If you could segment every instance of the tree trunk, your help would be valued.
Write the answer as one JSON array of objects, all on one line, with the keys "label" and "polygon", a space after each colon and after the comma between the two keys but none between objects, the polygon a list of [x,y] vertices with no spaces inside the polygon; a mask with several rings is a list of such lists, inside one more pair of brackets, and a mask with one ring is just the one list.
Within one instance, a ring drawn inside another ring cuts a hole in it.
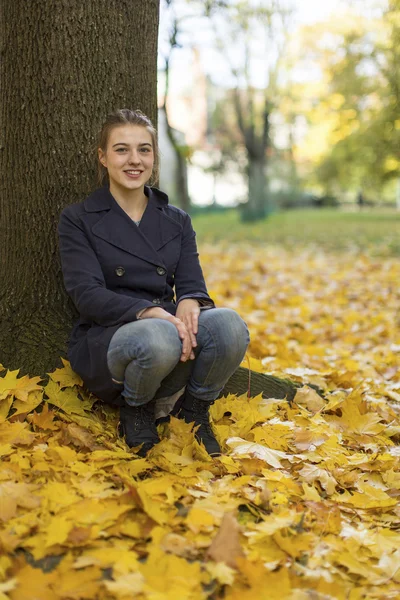
[{"label": "tree trunk", "polygon": [[176,167],[176,179],[177,201],[179,207],[186,212],[190,212],[190,198],[188,188],[187,164],[186,157],[182,153],[182,151],[178,148],[176,151],[177,164]]},{"label": "tree trunk", "polygon": [[270,211],[267,195],[266,162],[263,156],[261,157],[249,157],[248,172],[248,183],[249,195],[248,202],[243,205],[242,214],[242,220],[246,222],[260,220],[266,217]]},{"label": "tree trunk", "polygon": [[157,44],[159,0],[59,0],[55,3],[44,0],[8,0],[0,3],[0,150],[0,361],[7,367],[37,374],[53,369],[59,356],[64,355],[74,313],[63,288],[57,245],[57,225],[60,212],[67,204],[83,200],[96,186],[93,147],[97,131],[108,112],[122,107],[139,108],[156,123]]},{"label": "tree trunk", "polygon": [[[225,396],[229,394],[235,394],[240,395],[246,393],[251,397],[261,394],[266,398],[287,399],[290,403],[293,399],[297,389],[303,385],[286,379],[282,379],[271,375],[258,373],[242,367],[239,367],[227,382],[220,396]],[[321,391],[314,386],[311,386],[319,392]]]},{"label": "tree trunk", "polygon": [[162,109],[164,113],[166,130],[167,136],[170,142],[174,152],[176,161],[174,168],[175,189],[176,197],[171,199],[173,204],[175,204],[186,212],[190,212],[190,198],[188,188],[187,165],[186,157],[183,154],[181,146],[175,136],[174,131],[169,122],[166,106],[166,98]]}]

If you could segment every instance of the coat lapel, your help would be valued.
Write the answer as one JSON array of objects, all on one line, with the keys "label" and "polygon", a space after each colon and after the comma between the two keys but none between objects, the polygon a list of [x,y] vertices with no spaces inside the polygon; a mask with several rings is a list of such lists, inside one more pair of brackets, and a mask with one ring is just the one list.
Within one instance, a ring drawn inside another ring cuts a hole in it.
[{"label": "coat lapel", "polygon": [[165,266],[161,255],[157,252],[169,241],[181,233],[182,227],[162,211],[162,204],[168,201],[160,202],[154,192],[148,188],[149,201],[139,227],[135,224],[114,199],[107,188],[103,188],[96,193],[89,197],[85,203],[85,207],[88,212],[94,212],[105,211],[104,216],[97,221],[91,230],[93,234],[113,245],[152,264]]},{"label": "coat lapel", "polygon": [[171,240],[181,233],[182,229],[181,225],[165,214],[157,202],[154,196],[154,192],[150,191],[150,193],[148,205],[143,215],[139,228],[140,232],[151,246],[157,252]]}]

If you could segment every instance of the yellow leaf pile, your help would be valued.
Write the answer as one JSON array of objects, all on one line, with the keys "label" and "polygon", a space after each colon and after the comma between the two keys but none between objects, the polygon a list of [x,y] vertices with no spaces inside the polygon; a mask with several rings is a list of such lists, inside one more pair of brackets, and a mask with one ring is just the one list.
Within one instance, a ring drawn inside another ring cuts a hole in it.
[{"label": "yellow leaf pile", "polygon": [[290,404],[285,400],[229,396],[216,401],[211,410],[214,429],[225,454],[212,460],[194,438],[191,427],[177,418],[159,428],[162,440],[146,458],[140,458],[117,437],[118,411],[93,401],[66,361],[42,387],[38,377],[18,377],[18,371],[5,371],[0,380],[0,600],[193,600],[201,599],[250,600],[349,600],[398,598],[400,593],[400,416],[399,263],[392,259],[353,255],[327,255],[311,250],[297,252],[242,245],[233,247],[204,247],[202,260],[210,292],[219,305],[234,307],[249,324],[253,341],[243,366],[316,385],[324,391],[324,399],[305,384]]}]

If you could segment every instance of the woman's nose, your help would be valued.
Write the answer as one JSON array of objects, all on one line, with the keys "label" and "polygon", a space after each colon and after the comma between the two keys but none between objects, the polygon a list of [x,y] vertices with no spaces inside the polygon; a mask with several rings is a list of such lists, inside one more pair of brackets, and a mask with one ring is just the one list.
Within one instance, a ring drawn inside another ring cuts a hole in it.
[{"label": "woman's nose", "polygon": [[136,152],[138,151],[132,150],[129,157],[129,162],[132,164],[139,164],[140,162],[140,158],[138,153]]}]

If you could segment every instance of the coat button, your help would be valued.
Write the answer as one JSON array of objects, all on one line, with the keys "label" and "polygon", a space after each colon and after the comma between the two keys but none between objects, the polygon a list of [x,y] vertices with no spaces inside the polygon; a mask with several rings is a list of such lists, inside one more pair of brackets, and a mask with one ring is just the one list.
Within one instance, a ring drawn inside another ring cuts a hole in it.
[{"label": "coat button", "polygon": [[158,266],[156,270],[158,275],[162,276],[166,274],[166,269],[162,267]]},{"label": "coat button", "polygon": [[123,276],[125,272],[125,269],[124,268],[120,266],[115,269],[115,272],[117,276]]},{"label": "coat button", "polygon": [[158,298],[156,298],[152,300],[152,303],[158,305],[162,304],[161,303],[161,300]]}]

